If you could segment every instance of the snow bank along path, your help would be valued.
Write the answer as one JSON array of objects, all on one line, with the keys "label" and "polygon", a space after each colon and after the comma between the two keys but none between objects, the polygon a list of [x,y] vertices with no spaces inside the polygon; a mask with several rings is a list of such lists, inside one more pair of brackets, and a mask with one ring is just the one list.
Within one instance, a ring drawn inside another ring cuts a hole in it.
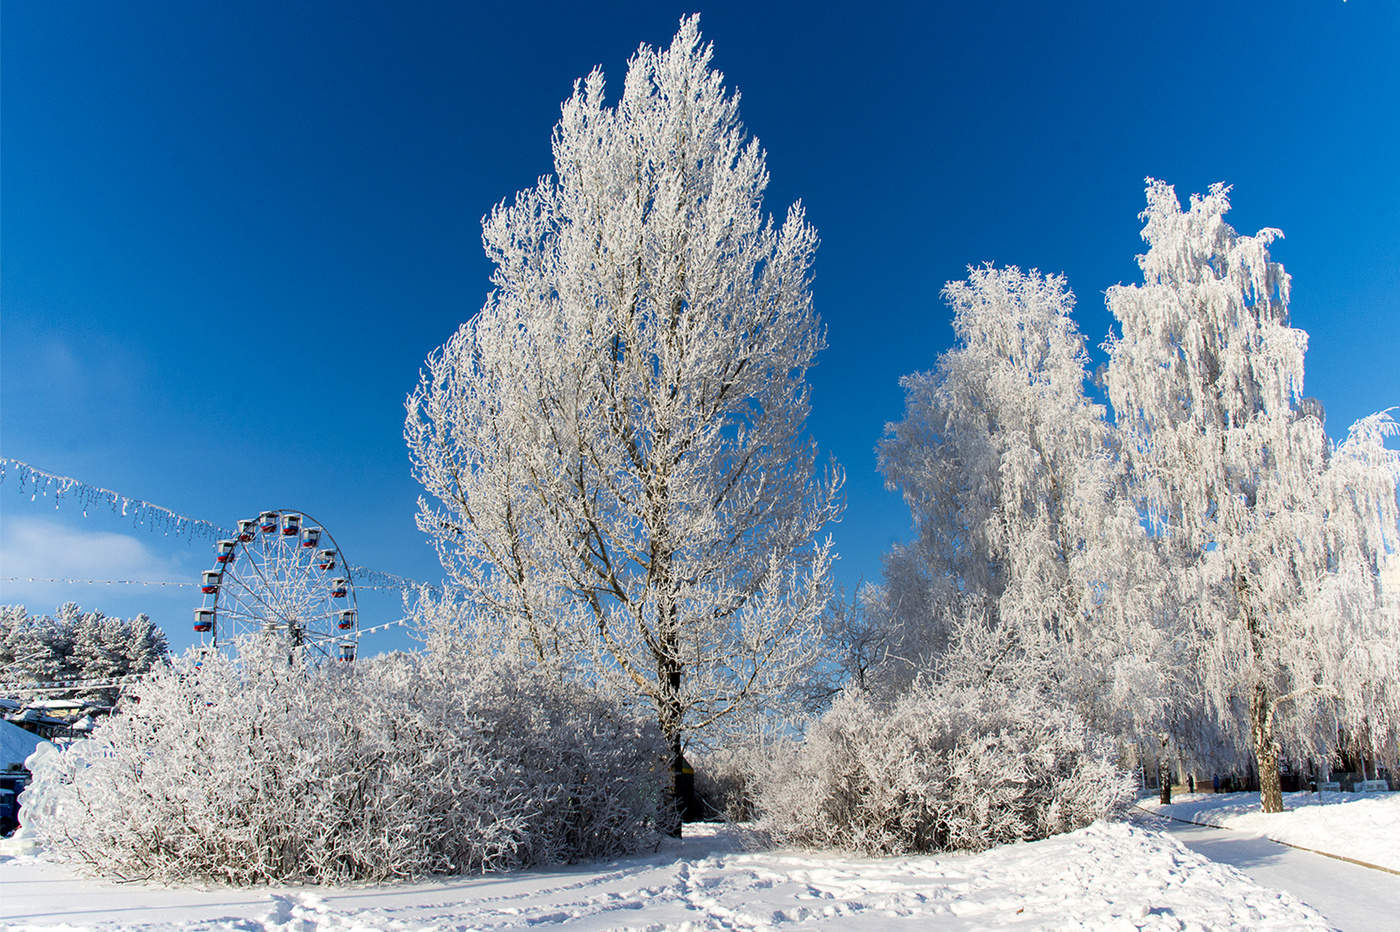
[{"label": "snow bank along path", "polygon": [[1178,796],[1174,804],[1163,806],[1153,800],[1139,803],[1142,808],[1187,821],[1253,833],[1285,844],[1400,872],[1400,793],[1316,793],[1300,792],[1284,794],[1285,813],[1263,814],[1257,793],[1197,794]]},{"label": "snow bank along path", "polygon": [[1394,928],[1400,912],[1400,876],[1292,848],[1255,834],[1171,821],[1164,826],[1172,836],[1192,850],[1214,861],[1236,867],[1262,885],[1287,891],[1320,911],[1333,926],[1343,932],[1365,932]]},{"label": "snow bank along path", "polygon": [[1039,842],[1010,845],[981,854],[870,859],[792,851],[744,851],[733,829],[707,825],[687,827],[687,839],[653,855],[588,866],[407,884],[341,888],[169,889],[82,880],[65,867],[26,857],[0,862],[0,928],[16,930],[42,927],[327,932],[464,928],[498,930],[567,922],[570,929],[776,929],[789,926],[813,928],[1024,929],[1328,929],[1323,916],[1291,895],[1261,887],[1236,870],[1193,853],[1162,832],[1129,823],[1103,823]]}]

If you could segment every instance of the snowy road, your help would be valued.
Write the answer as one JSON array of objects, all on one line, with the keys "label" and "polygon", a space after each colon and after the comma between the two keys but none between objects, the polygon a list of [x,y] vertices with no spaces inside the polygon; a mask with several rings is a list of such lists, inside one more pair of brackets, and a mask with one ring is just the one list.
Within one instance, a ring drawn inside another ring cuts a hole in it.
[{"label": "snowy road", "polygon": [[1400,929],[1400,876],[1291,848],[1253,833],[1193,825],[1152,814],[1138,814],[1138,822],[1146,827],[1164,830],[1188,848],[1216,862],[1234,866],[1263,886],[1285,891],[1317,909],[1342,932],[1371,932],[1376,929]]}]

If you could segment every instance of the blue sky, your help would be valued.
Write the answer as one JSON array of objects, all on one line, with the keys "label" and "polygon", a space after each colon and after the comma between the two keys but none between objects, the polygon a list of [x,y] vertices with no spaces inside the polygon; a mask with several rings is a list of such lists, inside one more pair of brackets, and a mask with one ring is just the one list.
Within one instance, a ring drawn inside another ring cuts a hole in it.
[{"label": "blue sky", "polygon": [[[478,223],[491,206],[550,170],[549,133],[574,79],[601,64],[615,89],[638,42],[668,43],[681,15],[697,9],[748,126],[768,150],[771,212],[801,197],[822,235],[813,294],[831,343],[813,376],[812,433],[849,471],[847,519],[834,529],[845,584],[878,577],[881,554],[909,532],[907,511],[876,475],[873,450],[885,423],[901,417],[900,375],[929,368],[951,337],[940,286],[984,259],[1065,273],[1079,297],[1079,324],[1095,345],[1109,330],[1102,290],[1135,279],[1144,176],[1169,180],[1183,197],[1221,179],[1234,185],[1232,223],[1243,232],[1274,225],[1287,236],[1273,251],[1294,276],[1293,323],[1311,333],[1307,389],[1325,402],[1333,435],[1359,416],[1400,401],[1400,6],[1390,2],[1031,4],[477,3],[5,3],[0,31],[3,102],[0,173],[0,452],[217,523],[287,505],[321,516],[354,561],[418,578],[438,579],[437,561],[412,523],[416,493],[402,440],[402,402],[424,357],[479,307],[488,287]],[[97,554],[152,579],[199,572],[210,550],[18,494],[11,479],[0,486],[0,575],[74,575]],[[0,598],[45,611],[66,594],[111,613],[148,609],[180,645],[190,642],[187,592],[0,585]]]}]

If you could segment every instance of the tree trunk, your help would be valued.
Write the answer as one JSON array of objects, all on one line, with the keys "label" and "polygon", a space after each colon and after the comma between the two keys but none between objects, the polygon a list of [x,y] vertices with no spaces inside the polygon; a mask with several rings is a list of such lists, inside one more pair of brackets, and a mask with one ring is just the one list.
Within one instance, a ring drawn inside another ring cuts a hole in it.
[{"label": "tree trunk", "polygon": [[1159,802],[1163,805],[1171,804],[1171,773],[1167,756],[1168,742],[1168,737],[1164,735],[1161,739],[1161,751],[1158,766],[1159,792]]},{"label": "tree trunk", "polygon": [[667,736],[671,757],[670,802],[665,811],[666,824],[664,828],[670,836],[679,838],[682,834],[683,814],[686,807],[687,785],[694,777],[687,773],[688,767],[682,752],[680,737],[678,731],[674,737]]},{"label": "tree trunk", "polygon": [[693,792],[693,775],[682,753],[682,725],[683,711],[681,699],[682,666],[677,657],[679,647],[674,633],[661,639],[662,655],[658,663],[658,676],[662,689],[659,713],[661,729],[671,755],[670,803],[666,810],[666,831],[673,837],[682,837],[682,815],[687,811],[689,797]]},{"label": "tree trunk", "polygon": [[[675,600],[670,576],[671,552],[659,538],[659,531],[653,531],[651,567],[650,572],[656,578],[657,603],[657,632],[654,652],[660,696],[658,704],[659,724],[671,756],[669,793],[670,800],[665,813],[665,830],[673,837],[681,837],[688,790],[693,791],[693,778],[682,754],[682,722],[684,714],[681,692],[683,669],[680,653],[679,610]],[[663,516],[667,513],[666,485],[658,480],[660,488],[654,508],[654,515]]]},{"label": "tree trunk", "polygon": [[1257,766],[1262,811],[1266,813],[1283,812],[1283,806],[1278,761],[1278,753],[1273,736],[1272,721],[1272,710],[1266,685],[1257,682],[1252,694],[1250,710],[1253,745]]}]

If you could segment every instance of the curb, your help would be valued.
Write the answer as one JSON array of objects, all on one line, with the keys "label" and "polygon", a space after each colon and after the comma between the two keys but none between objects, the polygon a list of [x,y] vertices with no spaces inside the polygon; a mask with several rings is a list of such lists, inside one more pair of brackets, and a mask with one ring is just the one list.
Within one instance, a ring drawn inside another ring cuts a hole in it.
[{"label": "curb", "polygon": [[[1263,835],[1266,840],[1290,848],[1318,855],[1389,874],[1400,876],[1400,870],[1395,869],[1337,854],[1306,847]],[[1132,808],[1151,816],[1177,822],[1224,831],[1234,831],[1228,827],[1200,822],[1146,809],[1137,804],[1132,804]]]}]

